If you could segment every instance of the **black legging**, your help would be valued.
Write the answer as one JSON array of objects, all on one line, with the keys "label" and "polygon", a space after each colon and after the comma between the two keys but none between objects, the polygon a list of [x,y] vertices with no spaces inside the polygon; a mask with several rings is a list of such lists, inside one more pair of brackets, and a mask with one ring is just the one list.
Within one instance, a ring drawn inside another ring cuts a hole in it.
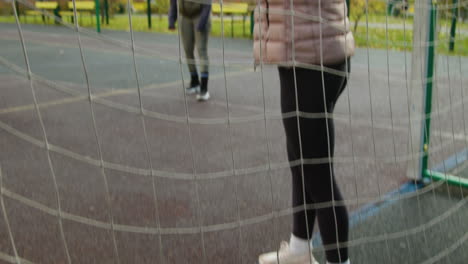
[{"label": "black legging", "polygon": [[[316,116],[311,118],[300,117],[300,127],[303,158],[313,162],[321,158],[318,164],[303,164],[304,178],[301,173],[301,166],[292,166],[293,207],[300,207],[304,204],[303,195],[303,178],[305,191],[306,205],[312,205],[318,203],[344,200],[336,184],[333,169],[333,164],[327,161],[326,157],[333,157],[334,149],[334,130],[333,119],[328,118],[328,132],[326,118]],[[300,112],[324,114],[326,106],[328,113],[333,113],[335,104],[346,85],[346,78],[332,73],[323,72],[323,81],[321,71],[299,68],[295,67],[299,108]],[[312,233],[316,215],[324,245],[337,246],[337,241],[344,242],[348,240],[348,214],[345,206],[335,206],[334,209],[331,205],[324,208],[307,210],[307,224],[304,209],[293,214],[293,235],[307,240],[307,227]],[[287,68],[279,67],[281,90],[281,106],[283,114],[296,111],[296,101],[294,72],[293,68]],[[286,133],[288,157],[290,161],[300,161],[300,150],[297,117],[290,117],[283,120]],[[342,262],[348,259],[348,249],[344,247],[339,250],[335,249],[325,251],[328,262]],[[344,73],[349,69],[349,59],[347,65],[345,62],[328,67]],[[325,90],[326,105],[325,106],[323,91]],[[322,84],[326,87],[323,90]]]}]

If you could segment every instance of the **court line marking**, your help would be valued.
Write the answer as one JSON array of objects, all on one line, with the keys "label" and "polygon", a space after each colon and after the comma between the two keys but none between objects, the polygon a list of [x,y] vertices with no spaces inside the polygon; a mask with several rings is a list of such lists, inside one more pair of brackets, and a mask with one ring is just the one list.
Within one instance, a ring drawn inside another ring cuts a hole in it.
[{"label": "court line marking", "polygon": [[[463,163],[468,160],[468,148],[466,148],[461,151],[451,156],[445,160],[439,163],[431,169],[438,172],[446,173],[454,169],[455,169],[454,173],[455,173],[459,172],[467,167],[468,167],[468,163],[464,164]],[[457,168],[459,164],[463,165]]]},{"label": "court line marking", "polygon": [[[88,95],[79,94],[79,93],[67,87],[67,83],[64,83],[64,87],[61,87],[61,89],[54,89],[58,87],[48,87],[48,89],[53,89],[58,90],[65,93],[72,94],[76,94],[76,96],[69,97],[38,104],[39,108],[44,108],[54,106],[82,101],[89,99]],[[139,91],[135,88],[129,88],[123,89],[109,91],[98,93],[92,95],[92,99],[98,99],[121,95],[125,95],[137,93]],[[181,85],[181,80],[172,81],[160,84],[152,84],[145,86],[140,90],[145,91],[157,90],[165,88],[173,87]],[[0,109],[0,114],[12,113],[22,111],[31,110],[35,108],[34,104],[25,105],[12,107]],[[7,64],[12,64],[6,66],[19,73],[23,73],[23,70],[18,66],[10,63],[0,56],[0,63]],[[232,73],[229,75],[234,77],[254,72],[251,70],[241,70]],[[221,74],[215,74],[210,77],[212,79],[219,79],[224,78],[224,74],[220,73]],[[32,78],[40,82],[46,82],[46,84],[50,84],[51,81],[42,79],[41,77],[36,77]]]},{"label": "court line marking", "polygon": [[[130,106],[110,101],[105,101],[101,98],[112,96],[135,93],[138,91],[134,88],[116,90],[112,92],[103,92],[106,94],[101,97],[100,94],[93,95],[97,102],[107,106],[126,111],[133,112]],[[68,88],[66,82],[63,87],[58,83],[45,79],[39,76],[33,76],[37,81],[46,83],[50,88],[55,89],[68,94],[75,94],[77,99],[59,99],[62,100],[72,100],[63,103],[73,102],[87,99],[87,98],[77,98],[84,95],[72,89]],[[191,122],[207,124],[225,123],[225,118],[190,118]],[[173,116],[150,111],[145,111],[146,114],[149,114],[156,118],[164,120],[171,120],[176,121],[184,117]],[[156,90],[159,88],[164,88],[177,85],[179,81],[165,83],[156,85],[152,84],[142,88],[142,90]],[[0,56],[0,62],[14,71],[24,75],[24,69],[12,63]],[[443,113],[450,111],[453,111],[453,107],[456,107],[462,105],[466,99],[462,99],[450,106],[447,106],[439,111]],[[252,70],[247,70],[245,71],[236,71],[229,76],[238,76],[252,72]],[[235,118],[238,119],[252,119],[251,122],[256,120],[261,116],[257,115],[249,118]],[[0,109],[0,113],[15,111],[13,108],[11,110],[5,109]],[[18,106],[19,111],[23,107],[27,109],[31,109],[32,105],[28,106]],[[217,74],[212,78],[217,79],[223,77],[223,74]],[[456,134],[457,139],[462,139],[466,137],[461,134]],[[59,105],[61,102],[51,102],[51,105]],[[250,110],[255,109],[255,106],[249,106]],[[385,118],[379,118],[379,120],[384,121],[387,119]],[[301,116],[307,117],[306,112]],[[48,103],[43,103],[46,108]],[[260,112],[264,109],[258,108]],[[343,117],[348,118],[344,114]],[[381,128],[386,128],[381,126]]]},{"label": "court line marking", "polygon": [[[0,259],[5,261],[11,263],[17,264],[18,263],[16,258],[14,257],[16,256],[12,256],[4,252],[0,252]],[[28,260],[21,257],[20,258],[21,263],[28,264],[34,264],[34,263]]]},{"label": "court line marking", "polygon": [[[424,185],[419,183],[407,182],[399,187],[384,194],[381,200],[372,202],[365,205],[350,214],[349,221],[349,227],[351,228],[370,217],[378,214],[379,211],[392,205],[399,201],[401,195],[410,194],[417,191],[415,190],[423,189]],[[322,242],[319,231],[313,234],[313,238],[311,242],[313,247],[317,247],[322,246]]]}]

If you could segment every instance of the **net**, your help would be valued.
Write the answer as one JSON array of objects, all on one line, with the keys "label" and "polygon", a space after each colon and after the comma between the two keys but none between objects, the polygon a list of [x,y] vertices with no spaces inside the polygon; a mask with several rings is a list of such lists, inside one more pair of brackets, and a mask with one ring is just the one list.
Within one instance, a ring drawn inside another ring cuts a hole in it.
[{"label": "net", "polygon": [[[323,263],[325,249],[348,246],[352,263],[435,263],[441,260],[456,263],[467,259],[466,192],[467,164],[466,67],[466,23],[457,19],[456,35],[451,37],[453,15],[462,13],[468,1],[409,1],[408,10],[398,2],[392,4],[392,13],[403,12],[399,18],[387,13],[387,2],[350,0],[350,18],[358,49],[351,61],[352,71],[350,75],[332,70],[325,65],[294,65],[348,77],[348,84],[333,113],[312,114],[296,111],[281,114],[279,81],[276,67],[260,64],[254,70],[251,39],[230,37],[243,35],[250,13],[223,12],[226,3],[221,2],[211,21],[213,36],[209,41],[211,99],[201,104],[184,92],[190,78],[182,40],[179,27],[174,34],[158,33],[167,30],[166,15],[155,15],[149,30],[146,14],[138,13],[135,3],[94,2],[91,9],[78,1],[58,3],[60,10],[24,0],[1,2],[0,47],[0,147],[0,200],[2,216],[0,220],[0,260],[14,263],[254,263],[261,253],[277,249],[281,240],[289,238],[292,213],[307,208],[321,209],[346,204],[350,212],[350,240],[346,243],[323,245],[318,230],[308,230],[315,256]],[[290,167],[326,163],[330,157],[287,161],[283,120],[295,116],[303,118],[334,118],[336,135],[334,170],[346,200],[291,207]],[[293,13],[289,16],[294,27],[295,18],[320,20],[321,16]],[[110,13],[108,23],[103,15],[107,3],[110,11],[122,8],[124,14]],[[155,5],[166,13],[167,2]],[[450,40],[455,40],[454,53],[449,52]]]},{"label": "net", "polygon": [[[430,145],[441,150],[435,155],[428,154],[431,169],[426,176],[447,180],[452,183],[461,186],[466,186],[466,177],[464,171],[466,164],[466,120],[465,109],[466,89],[462,74],[464,65],[460,57],[435,55],[435,74],[433,78],[433,83],[436,88],[432,91],[434,99],[430,99],[433,108],[431,116],[428,120],[433,121],[434,128],[431,124],[428,135],[433,133],[434,142]],[[453,33],[456,27],[456,23],[460,7],[458,2],[455,1],[445,6],[445,10],[439,8],[433,7],[433,16],[436,16],[440,21],[439,31],[445,36],[450,36],[449,40],[453,41]],[[443,174],[445,178],[440,178]],[[447,149],[450,144],[450,150]],[[445,38],[443,41],[448,42]]]}]

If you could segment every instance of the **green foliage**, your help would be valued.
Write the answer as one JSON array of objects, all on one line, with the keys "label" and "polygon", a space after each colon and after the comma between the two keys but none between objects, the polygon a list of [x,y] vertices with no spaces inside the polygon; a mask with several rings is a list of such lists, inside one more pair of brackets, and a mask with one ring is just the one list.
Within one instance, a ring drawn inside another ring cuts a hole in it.
[{"label": "green foliage", "polygon": [[3,1],[0,1],[0,15],[11,15],[13,13],[11,3]]},{"label": "green foliage", "polygon": [[[401,24],[405,23],[407,25],[406,36],[402,29],[389,29],[388,35],[384,27],[374,27],[358,26],[354,32],[357,47],[366,48],[366,47],[380,49],[405,50],[410,51],[412,48],[412,27],[413,22],[411,18],[406,19],[395,17],[389,17],[377,14],[385,11],[379,11],[368,15],[369,23],[384,23],[388,20],[388,24]],[[145,15],[135,15],[133,18],[133,29],[136,31],[155,32],[173,34],[177,34],[177,32],[169,32],[167,26],[167,17],[153,17],[153,29],[148,29],[147,23]],[[125,14],[111,17],[109,25],[102,24],[102,29],[125,30],[129,30],[128,21],[128,16]],[[468,36],[461,34],[456,36],[455,51],[451,55],[457,55],[468,56]],[[440,30],[438,38],[437,54],[449,54],[448,47],[448,39],[447,30]],[[243,36],[242,21],[238,20],[234,20],[234,37],[245,37],[249,37],[250,22],[247,18],[245,28],[247,35]],[[219,18],[213,16],[211,36],[221,36],[221,22]],[[95,28],[95,24],[91,22],[92,17],[86,16],[82,16],[81,27]],[[231,38],[231,21],[228,19],[224,21],[224,35]],[[15,23],[14,17],[10,15],[5,16],[0,16],[0,23]],[[447,26],[450,25],[450,20],[442,18],[438,20],[439,24]],[[468,30],[468,24],[459,23],[456,29]],[[36,20],[29,18],[27,23],[43,23],[41,19]],[[21,22],[26,21],[21,15]],[[52,24],[52,19],[45,22]]]},{"label": "green foliage", "polygon": [[122,1],[110,0],[110,9],[111,14],[122,14],[126,12],[127,8],[127,3],[126,1]]},{"label": "green foliage", "polygon": [[[410,52],[412,49],[413,36],[412,31],[406,31],[406,36],[403,30],[393,29],[389,29],[387,34],[385,28],[374,28],[358,27],[357,31],[354,34],[356,45],[361,48],[367,48],[365,47],[380,49],[389,49],[393,50],[406,51]],[[436,51],[437,54],[444,54],[468,56],[468,36],[459,36],[456,41],[454,53],[450,53],[448,49],[448,37],[447,32],[443,31],[438,33],[438,39]],[[388,42],[387,40],[387,36],[388,34]]]},{"label": "green foliage", "polygon": [[[457,1],[457,5],[458,17],[463,21],[464,21],[468,19],[468,7],[466,4],[466,0],[459,0]],[[441,13],[439,14],[443,17],[448,18],[452,16],[454,11],[456,11],[451,8],[446,8],[440,11]],[[452,0],[446,0],[446,3],[444,0],[444,4],[447,5],[448,4],[450,5],[454,3],[454,1]]]},{"label": "green foliage", "polygon": [[167,14],[169,13],[170,1],[171,0],[156,0],[155,9],[153,9],[151,10],[155,12],[153,13],[163,14]]},{"label": "green foliage", "polygon": [[367,16],[375,15],[380,14],[384,14],[386,6],[384,1],[378,0],[350,0],[350,19],[355,22],[354,23],[353,31],[355,32],[361,19]]}]

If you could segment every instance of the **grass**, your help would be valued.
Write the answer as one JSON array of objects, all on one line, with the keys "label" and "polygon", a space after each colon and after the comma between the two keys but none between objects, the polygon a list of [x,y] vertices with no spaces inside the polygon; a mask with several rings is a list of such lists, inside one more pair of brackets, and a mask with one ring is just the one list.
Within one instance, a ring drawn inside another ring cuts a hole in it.
[{"label": "grass", "polygon": [[[403,20],[406,24],[412,24],[413,22],[413,17],[411,16],[405,17],[407,18],[399,17],[394,17],[390,16],[373,14],[369,14],[367,19],[369,23],[386,23],[387,19],[389,24],[403,24]],[[363,21],[367,20],[364,18],[366,17],[362,18],[362,22]]]},{"label": "grass", "polygon": [[[386,28],[366,28],[365,23],[361,22],[354,34],[357,46],[362,48],[369,47],[369,48],[399,50],[411,50],[412,46],[412,19],[405,20],[407,27],[406,36],[402,29],[388,29],[388,42]],[[143,15],[138,15],[132,17],[132,23],[134,31],[151,32],[155,32],[171,34],[177,34],[168,30],[167,16],[152,16],[152,30],[147,27],[147,17]],[[439,30],[437,49],[438,54],[449,54],[468,56],[468,35],[457,35],[455,45],[455,51],[451,53],[448,50],[448,39],[447,30]],[[227,37],[250,37],[250,21],[249,16],[245,19],[245,28],[241,20],[234,20],[231,26],[231,17],[224,17],[224,35]],[[129,30],[128,16],[124,15],[111,17],[108,25],[102,23],[102,29],[121,30]],[[211,35],[215,36],[221,36],[223,31],[220,17],[213,16],[212,21]],[[95,17],[84,14],[79,21],[82,27],[95,28]],[[369,16],[369,23],[385,23],[385,16]],[[14,18],[11,16],[0,16],[0,22],[9,23],[14,23]],[[43,23],[40,17],[28,17],[27,23]],[[401,18],[389,18],[389,24],[404,23]],[[450,26],[450,23],[441,19],[439,22],[445,28]],[[468,24],[458,23],[459,28],[468,29]],[[45,23],[53,24],[52,19]],[[65,21],[70,22],[68,18],[64,18]],[[23,24],[26,20],[22,18]],[[245,35],[242,31],[245,30]]]},{"label": "grass", "polygon": [[[385,24],[388,20],[388,24],[399,24],[403,25],[405,23],[408,27],[412,27],[413,23],[413,17],[411,16],[403,17],[399,17],[387,16],[384,14],[369,14],[367,19],[369,23],[374,23]],[[446,26],[450,26],[451,24],[451,19],[447,17],[444,16],[446,15],[439,15],[438,22],[438,23],[443,25]],[[457,28],[468,30],[468,23],[464,23],[458,22],[457,24]],[[366,18],[365,20],[365,17],[361,19],[360,24],[365,24]]]},{"label": "grass", "polygon": [[[412,30],[407,30],[406,33],[402,30],[394,29],[388,29],[388,39],[386,30],[382,28],[369,28],[368,33],[365,27],[360,26],[354,34],[357,47],[367,47],[372,48],[397,50],[404,51],[402,50],[411,51],[412,49],[413,35]],[[460,35],[456,37],[455,45],[455,49],[453,52],[449,52],[448,48],[449,42],[449,35],[445,32],[439,30],[438,41],[436,44],[436,52],[439,54],[450,54],[455,55],[468,56],[468,35]]]},{"label": "grass", "polygon": [[[152,32],[176,34],[168,29],[168,24],[167,17],[153,16],[152,19],[152,28],[148,29],[147,17],[142,15],[132,16],[132,22],[133,30],[144,32]],[[244,27],[242,20],[234,20],[231,27],[231,17],[224,17],[224,33],[226,37],[243,37],[248,38],[250,35],[250,18],[246,16],[245,25]],[[130,30],[127,15],[117,15],[109,19],[109,25],[102,23],[100,28],[114,30]],[[95,17],[85,14],[79,18],[80,27],[95,28]],[[211,35],[216,36],[221,36],[222,30],[221,24],[221,19],[217,17],[212,17],[212,24]],[[24,23],[43,24],[42,18],[40,16],[24,18],[24,16],[21,16],[21,22]],[[0,16],[0,23],[15,23],[15,20],[13,16]],[[67,23],[71,23],[70,18],[64,16],[63,20]],[[45,20],[45,24],[54,24],[52,19]]]}]

